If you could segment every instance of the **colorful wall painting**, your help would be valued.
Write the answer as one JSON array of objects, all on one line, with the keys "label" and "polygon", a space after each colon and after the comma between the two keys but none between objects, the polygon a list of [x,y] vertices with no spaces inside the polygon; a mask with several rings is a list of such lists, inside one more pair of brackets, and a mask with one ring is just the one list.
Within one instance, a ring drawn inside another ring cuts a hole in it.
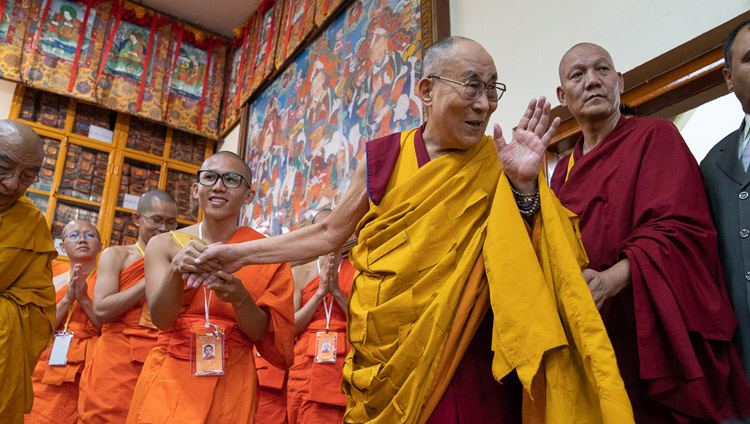
[{"label": "colorful wall painting", "polygon": [[333,207],[341,200],[359,161],[363,158],[365,141],[418,126],[421,122],[421,106],[414,92],[421,60],[420,2],[412,0],[359,0],[351,3],[342,14],[277,77],[270,86],[250,104],[248,135],[245,157],[253,172],[256,195],[254,202],[245,208],[241,222],[269,235],[281,234],[308,223],[317,210],[326,207]]},{"label": "colorful wall painting", "polygon": [[31,22],[31,15],[36,9],[32,3],[19,0],[6,0],[4,9],[0,13],[0,77],[13,80],[21,80],[22,74],[22,51],[28,28]]}]

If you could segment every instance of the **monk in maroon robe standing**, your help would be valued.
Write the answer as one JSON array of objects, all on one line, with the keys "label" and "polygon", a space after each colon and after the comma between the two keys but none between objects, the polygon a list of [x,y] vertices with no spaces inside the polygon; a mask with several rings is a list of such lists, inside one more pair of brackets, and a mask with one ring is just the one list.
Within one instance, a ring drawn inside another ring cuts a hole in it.
[{"label": "monk in maroon robe standing", "polygon": [[713,422],[750,414],[750,391],[732,340],[736,324],[720,270],[716,232],[712,222],[698,166],[677,129],[669,121],[642,117],[623,118],[619,111],[620,95],[623,90],[623,77],[615,69],[609,53],[597,45],[583,43],[573,47],[564,55],[559,67],[561,86],[557,90],[558,98],[580,124],[583,134],[576,144],[573,153],[559,161],[550,184],[564,206],[579,215],[583,242],[591,263],[584,274],[613,344],[621,373],[631,400],[637,423],[664,423]]}]

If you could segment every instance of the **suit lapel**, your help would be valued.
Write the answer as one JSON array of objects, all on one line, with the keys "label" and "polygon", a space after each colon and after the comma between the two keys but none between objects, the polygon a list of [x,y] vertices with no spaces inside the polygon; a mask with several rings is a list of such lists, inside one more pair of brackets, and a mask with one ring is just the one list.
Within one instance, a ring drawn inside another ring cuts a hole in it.
[{"label": "suit lapel", "polygon": [[740,129],[731,134],[730,134],[728,142],[724,146],[722,153],[717,159],[717,166],[731,179],[743,186],[747,181],[748,175],[742,167],[739,158],[739,145],[740,139],[743,133],[744,123],[744,118]]}]

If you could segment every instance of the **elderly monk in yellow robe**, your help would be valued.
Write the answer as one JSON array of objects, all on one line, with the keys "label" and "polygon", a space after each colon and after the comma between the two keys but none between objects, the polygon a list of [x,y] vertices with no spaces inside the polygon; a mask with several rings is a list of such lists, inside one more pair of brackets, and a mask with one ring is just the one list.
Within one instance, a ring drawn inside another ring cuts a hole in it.
[{"label": "elderly monk in yellow robe", "polygon": [[0,276],[0,372],[0,416],[5,423],[23,423],[23,414],[31,410],[33,399],[31,375],[41,353],[49,342],[55,319],[55,291],[52,282],[51,262],[57,255],[48,227],[41,212],[23,195],[28,187],[35,182],[43,160],[43,142],[28,125],[12,120],[0,120]]},{"label": "elderly monk in yellow robe", "polygon": [[497,124],[492,138],[483,133],[505,87],[499,81],[493,59],[479,43],[460,37],[450,37],[431,46],[426,53],[417,90],[428,119],[422,127],[368,142],[366,154],[338,207],[322,222],[276,237],[242,244],[209,246],[195,263],[201,268],[187,283],[194,286],[216,278],[211,272],[220,261],[223,273],[245,264],[296,260],[335,251],[355,229],[359,242],[349,255],[356,271],[347,311],[347,336],[352,346],[344,364],[343,391],[349,396],[344,423],[414,423],[471,422],[494,423],[523,422],[633,423],[632,412],[606,331],[580,271],[586,263],[573,215],[562,207],[546,185],[539,171],[543,154],[560,121],[555,119],[548,130],[550,104],[544,98],[531,100],[511,141],[504,138]]},{"label": "elderly monk in yellow robe", "polygon": [[109,247],[101,255],[94,294],[94,312],[102,324],[101,335],[81,377],[79,404],[80,419],[81,423],[123,423],[127,417],[134,389],[147,355],[156,344],[157,328],[152,324],[145,299],[145,286],[144,253],[149,241],[155,236],[177,228],[177,203],[172,195],[162,190],[150,190],[140,196],[136,212],[132,214],[133,223],[138,227],[137,241],[134,245]]},{"label": "elderly monk in yellow robe", "polygon": [[[57,302],[55,327],[57,331],[54,340],[42,354],[32,376],[32,381],[34,388],[34,404],[30,413],[25,416],[25,423],[30,424],[55,424],[76,423],[79,419],[78,404],[79,386],[83,369],[91,357],[100,333],[101,324],[94,314],[93,295],[97,272],[97,260],[102,248],[99,232],[91,222],[80,220],[73,220],[64,227],[62,234],[63,240],[60,246],[61,250],[70,260],[70,271],[54,277],[53,282],[57,290],[56,295]],[[52,354],[56,344],[61,343],[60,332],[71,334],[67,350],[59,357]],[[56,358],[64,358],[64,363],[60,363]]]}]

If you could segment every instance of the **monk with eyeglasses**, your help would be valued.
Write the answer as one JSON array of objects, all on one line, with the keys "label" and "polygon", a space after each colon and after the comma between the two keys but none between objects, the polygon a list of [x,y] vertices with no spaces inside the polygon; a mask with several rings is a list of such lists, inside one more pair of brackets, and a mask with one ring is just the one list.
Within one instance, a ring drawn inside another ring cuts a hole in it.
[{"label": "monk with eyeglasses", "polygon": [[0,120],[0,276],[0,359],[0,416],[7,423],[22,423],[24,413],[31,410],[33,399],[31,374],[54,329],[55,317],[55,291],[52,281],[52,261],[57,255],[48,226],[43,215],[24,194],[29,186],[37,180],[44,156],[42,139],[27,125],[15,120]]},{"label": "monk with eyeglasses", "polygon": [[[343,364],[343,390],[348,399],[344,423],[518,423],[524,414],[529,422],[633,422],[632,413],[605,329],[580,270],[586,261],[576,231],[576,218],[558,203],[539,171],[544,152],[560,120],[549,120],[550,104],[543,98],[530,101],[513,136],[505,138],[499,126],[494,126],[494,137],[484,133],[504,90],[492,57],[479,43],[462,37],[450,37],[431,45],[424,55],[422,73],[416,89],[428,118],[423,126],[367,142],[366,152],[341,202],[325,220],[280,236],[238,244],[211,245],[197,261],[202,273],[190,277],[188,284],[202,284],[248,264],[303,260],[338,250],[353,232],[359,241],[349,256],[356,271],[347,309],[347,337],[352,346]],[[215,262],[220,262],[222,271],[209,272]]]},{"label": "monk with eyeglasses", "polygon": [[63,230],[60,251],[70,259],[70,271],[55,277],[53,281],[57,290],[56,296],[57,306],[55,325],[56,330],[50,346],[43,352],[32,376],[34,388],[34,406],[25,419],[25,423],[76,423],[79,417],[78,408],[79,386],[82,371],[90,358],[100,333],[101,322],[94,313],[93,300],[93,293],[97,276],[97,260],[102,247],[98,230],[90,221],[74,220],[67,224]]},{"label": "monk with eyeglasses", "polygon": [[102,323],[101,335],[91,358],[87,363],[81,379],[79,405],[81,421],[85,423],[122,423],[126,419],[137,380],[149,351],[156,345],[157,329],[151,322],[145,297],[144,251],[154,236],[173,230],[177,227],[178,210],[176,201],[170,193],[162,190],[151,190],[140,196],[136,212],[132,214],[132,222],[138,229],[137,243],[130,245],[109,247],[102,252],[96,286],[94,290],[94,313]]},{"label": "monk with eyeglasses", "polygon": [[[157,235],[147,245],[145,259],[145,289],[152,320],[159,329],[156,347],[150,351],[135,389],[127,423],[185,423],[254,423],[257,402],[257,377],[253,347],[270,363],[281,369],[288,369],[293,360],[293,341],[294,319],[293,294],[294,285],[290,267],[287,263],[247,266],[230,273],[219,272],[215,280],[199,287],[188,287],[183,276],[200,270],[193,262],[209,244],[233,244],[265,237],[248,227],[238,225],[241,208],[252,201],[254,194],[250,169],[240,157],[230,152],[219,152],[206,159],[198,172],[198,178],[192,189],[192,195],[198,199],[203,215],[202,222],[168,234]],[[212,345],[213,357],[206,357],[203,348]]]}]

